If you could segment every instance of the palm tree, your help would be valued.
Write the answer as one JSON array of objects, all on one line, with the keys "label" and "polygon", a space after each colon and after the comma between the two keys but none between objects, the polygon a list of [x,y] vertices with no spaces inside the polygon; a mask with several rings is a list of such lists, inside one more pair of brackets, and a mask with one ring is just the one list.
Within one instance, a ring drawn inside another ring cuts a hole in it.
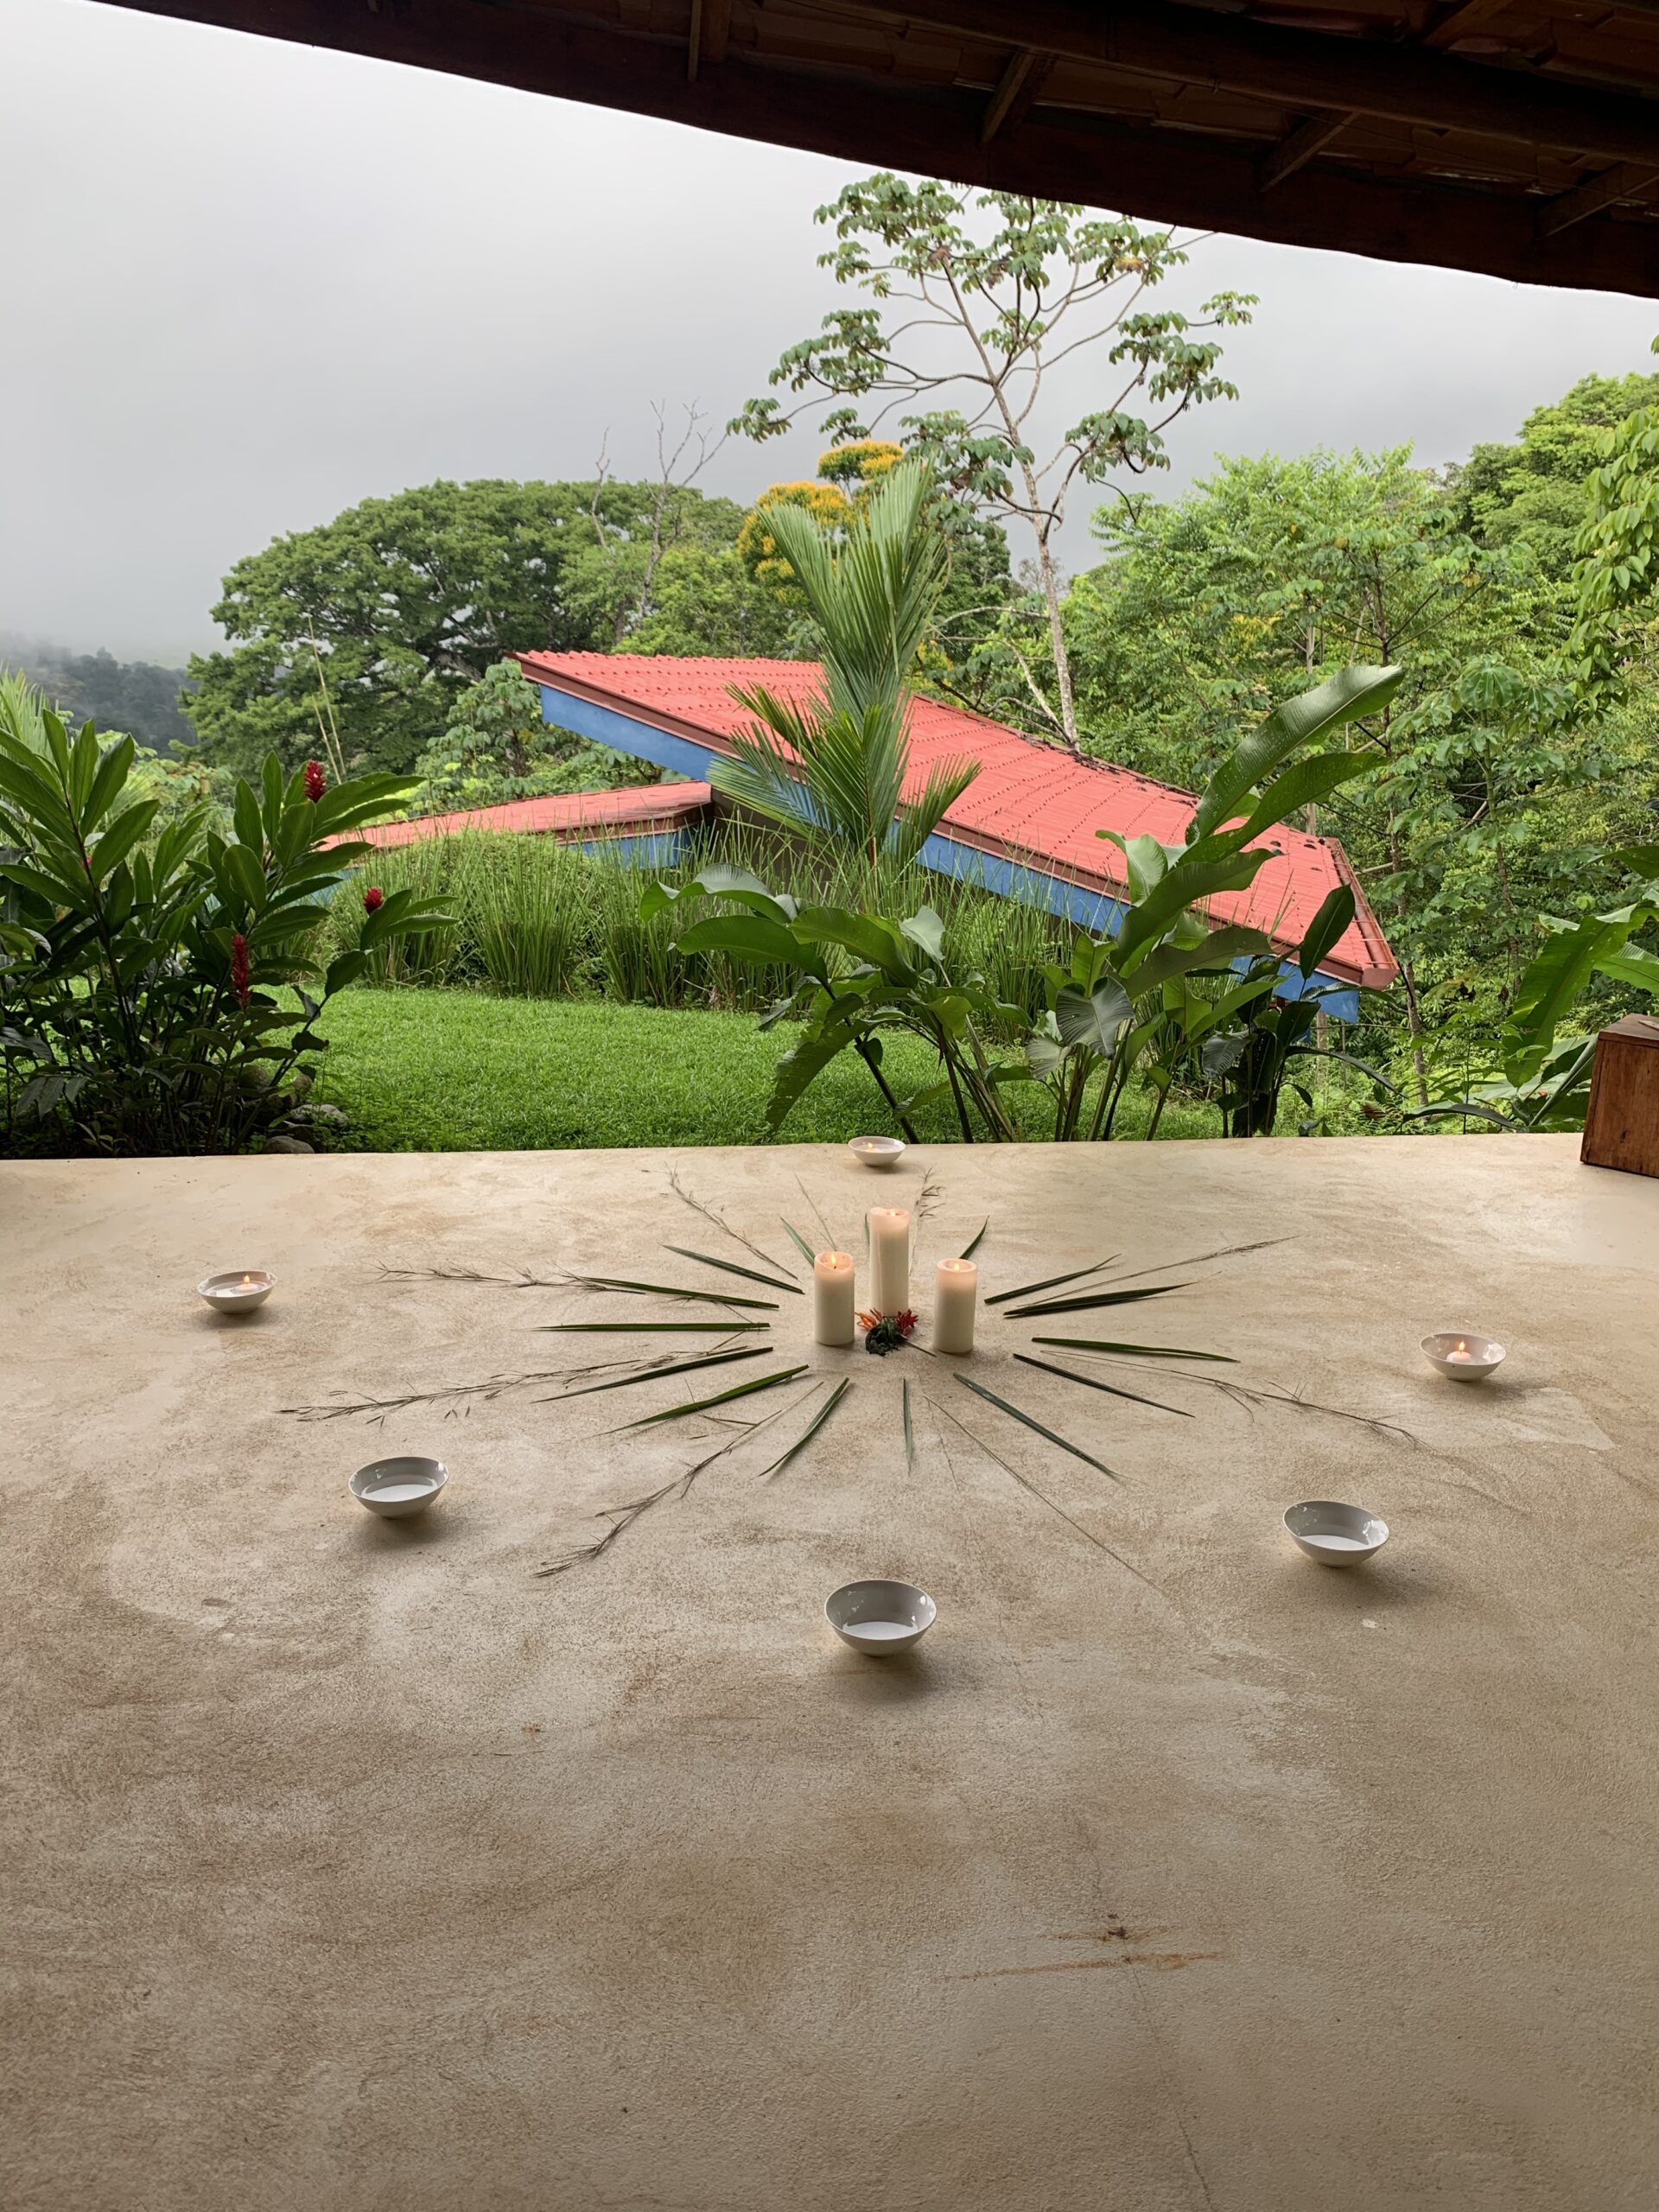
[{"label": "palm tree", "polygon": [[906,802],[911,676],[947,578],[949,558],[944,539],[928,512],[931,474],[917,462],[903,462],[891,471],[836,546],[805,510],[781,506],[768,512],[767,526],[802,588],[822,640],[823,694],[796,708],[763,687],[734,688],[733,695],[756,719],[731,739],[736,758],[713,764],[710,778],[725,795],[749,810],[823,842],[853,846],[873,874],[882,858],[906,866],[978,772],[978,763],[964,757],[935,764],[919,795]]}]

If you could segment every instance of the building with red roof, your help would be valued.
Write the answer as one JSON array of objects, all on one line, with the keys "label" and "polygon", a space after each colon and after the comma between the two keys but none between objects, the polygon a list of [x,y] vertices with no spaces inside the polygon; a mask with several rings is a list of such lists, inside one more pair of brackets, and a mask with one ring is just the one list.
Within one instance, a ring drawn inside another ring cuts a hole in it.
[{"label": "building with red roof", "polygon": [[[969,755],[981,768],[922,852],[923,864],[942,874],[1045,906],[1098,935],[1114,928],[1127,897],[1124,856],[1099,830],[1180,844],[1196,808],[1193,796],[1110,764],[1082,760],[956,706],[919,696],[912,705],[910,779],[918,791],[937,762]],[[707,785],[712,761],[732,754],[731,734],[753,720],[732,692],[761,685],[793,704],[816,695],[822,680],[817,663],[574,653],[519,654],[526,677],[539,687],[549,723]],[[1355,894],[1355,920],[1322,965],[1319,981],[1342,988],[1349,1003],[1332,1002],[1332,1012],[1357,1014],[1357,989],[1387,989],[1398,967],[1338,842],[1286,827],[1271,835],[1276,851],[1247,890],[1211,900],[1213,919],[1258,926],[1289,957],[1329,892],[1345,882]],[[652,792],[592,796],[646,802]]]}]

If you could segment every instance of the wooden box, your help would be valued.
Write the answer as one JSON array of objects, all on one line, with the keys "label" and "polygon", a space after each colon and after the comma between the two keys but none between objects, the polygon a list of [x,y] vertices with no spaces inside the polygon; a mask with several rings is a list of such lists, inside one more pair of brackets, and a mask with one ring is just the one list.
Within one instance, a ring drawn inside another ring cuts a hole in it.
[{"label": "wooden box", "polygon": [[1580,1158],[1586,1163],[1651,1176],[1659,1176],[1659,1020],[1646,1015],[1629,1015],[1600,1033],[1598,1038]]}]

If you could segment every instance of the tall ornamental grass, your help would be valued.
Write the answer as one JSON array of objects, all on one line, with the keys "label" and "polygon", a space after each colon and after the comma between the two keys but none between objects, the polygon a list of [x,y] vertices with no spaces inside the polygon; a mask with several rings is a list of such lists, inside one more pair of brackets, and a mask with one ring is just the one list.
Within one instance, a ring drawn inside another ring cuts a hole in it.
[{"label": "tall ornamental grass", "polygon": [[[603,998],[627,1003],[760,1012],[785,992],[786,975],[737,964],[721,953],[679,954],[670,942],[686,918],[640,917],[640,891],[654,874],[677,889],[713,861],[751,869],[806,903],[860,906],[871,894],[869,865],[862,855],[815,854],[764,828],[725,823],[695,841],[679,865],[652,869],[602,846],[590,854],[544,836],[474,830],[379,850],[340,885],[334,904],[334,933],[341,947],[354,942],[365,884],[448,901],[454,920],[432,934],[382,939],[368,980],[380,985],[468,986],[512,996]],[[994,996],[1040,1014],[1040,965],[1062,958],[1071,932],[1058,917],[912,866],[882,864],[875,887],[880,911],[906,912],[927,903],[941,914],[956,963],[982,974]]]}]

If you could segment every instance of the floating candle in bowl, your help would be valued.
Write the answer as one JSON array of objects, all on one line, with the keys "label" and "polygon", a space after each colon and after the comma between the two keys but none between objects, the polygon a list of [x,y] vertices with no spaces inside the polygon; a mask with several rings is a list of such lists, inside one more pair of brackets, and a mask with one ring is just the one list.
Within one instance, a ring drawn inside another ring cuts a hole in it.
[{"label": "floating candle in bowl", "polygon": [[1283,1525],[1304,1554],[1323,1565],[1344,1567],[1370,1558],[1389,1540],[1389,1525],[1369,1510],[1334,1501],[1315,1499],[1294,1505],[1283,1514]]},{"label": "floating candle in bowl", "polygon": [[1424,1338],[1421,1348],[1432,1364],[1450,1379],[1464,1382],[1475,1382],[1484,1380],[1504,1359],[1507,1349],[1500,1343],[1468,1332],[1444,1332]]},{"label": "floating candle in bowl", "polygon": [[203,1280],[197,1286],[199,1294],[217,1311],[229,1315],[253,1311],[264,1303],[275,1285],[275,1275],[262,1268],[219,1272]]},{"label": "floating candle in bowl", "polygon": [[826,1601],[825,1615],[838,1636],[851,1647],[875,1658],[889,1656],[914,1647],[938,1616],[936,1604],[927,1593],[905,1581],[881,1580],[855,1581],[836,1590]]},{"label": "floating candle in bowl", "polygon": [[957,1257],[941,1260],[937,1266],[931,1348],[935,1352],[962,1355],[973,1351],[977,1295],[977,1267],[973,1262]]},{"label": "floating candle in bowl", "polygon": [[426,1510],[448,1482],[447,1469],[440,1460],[420,1456],[396,1456],[376,1461],[359,1469],[350,1478],[349,1490],[366,1509],[382,1517],[404,1517]]},{"label": "floating candle in bowl", "polygon": [[891,1318],[909,1309],[911,1215],[903,1208],[874,1208],[869,1211],[868,1224],[872,1270],[871,1299],[875,1312]]},{"label": "floating candle in bowl", "polygon": [[895,1165],[907,1147],[902,1140],[884,1136],[859,1136],[850,1141],[849,1149],[861,1164],[874,1169],[887,1169]]},{"label": "floating candle in bowl", "polygon": [[813,1337],[819,1344],[834,1347],[848,1347],[855,1342],[855,1267],[850,1255],[828,1250],[817,1255],[814,1263],[813,1308]]}]

